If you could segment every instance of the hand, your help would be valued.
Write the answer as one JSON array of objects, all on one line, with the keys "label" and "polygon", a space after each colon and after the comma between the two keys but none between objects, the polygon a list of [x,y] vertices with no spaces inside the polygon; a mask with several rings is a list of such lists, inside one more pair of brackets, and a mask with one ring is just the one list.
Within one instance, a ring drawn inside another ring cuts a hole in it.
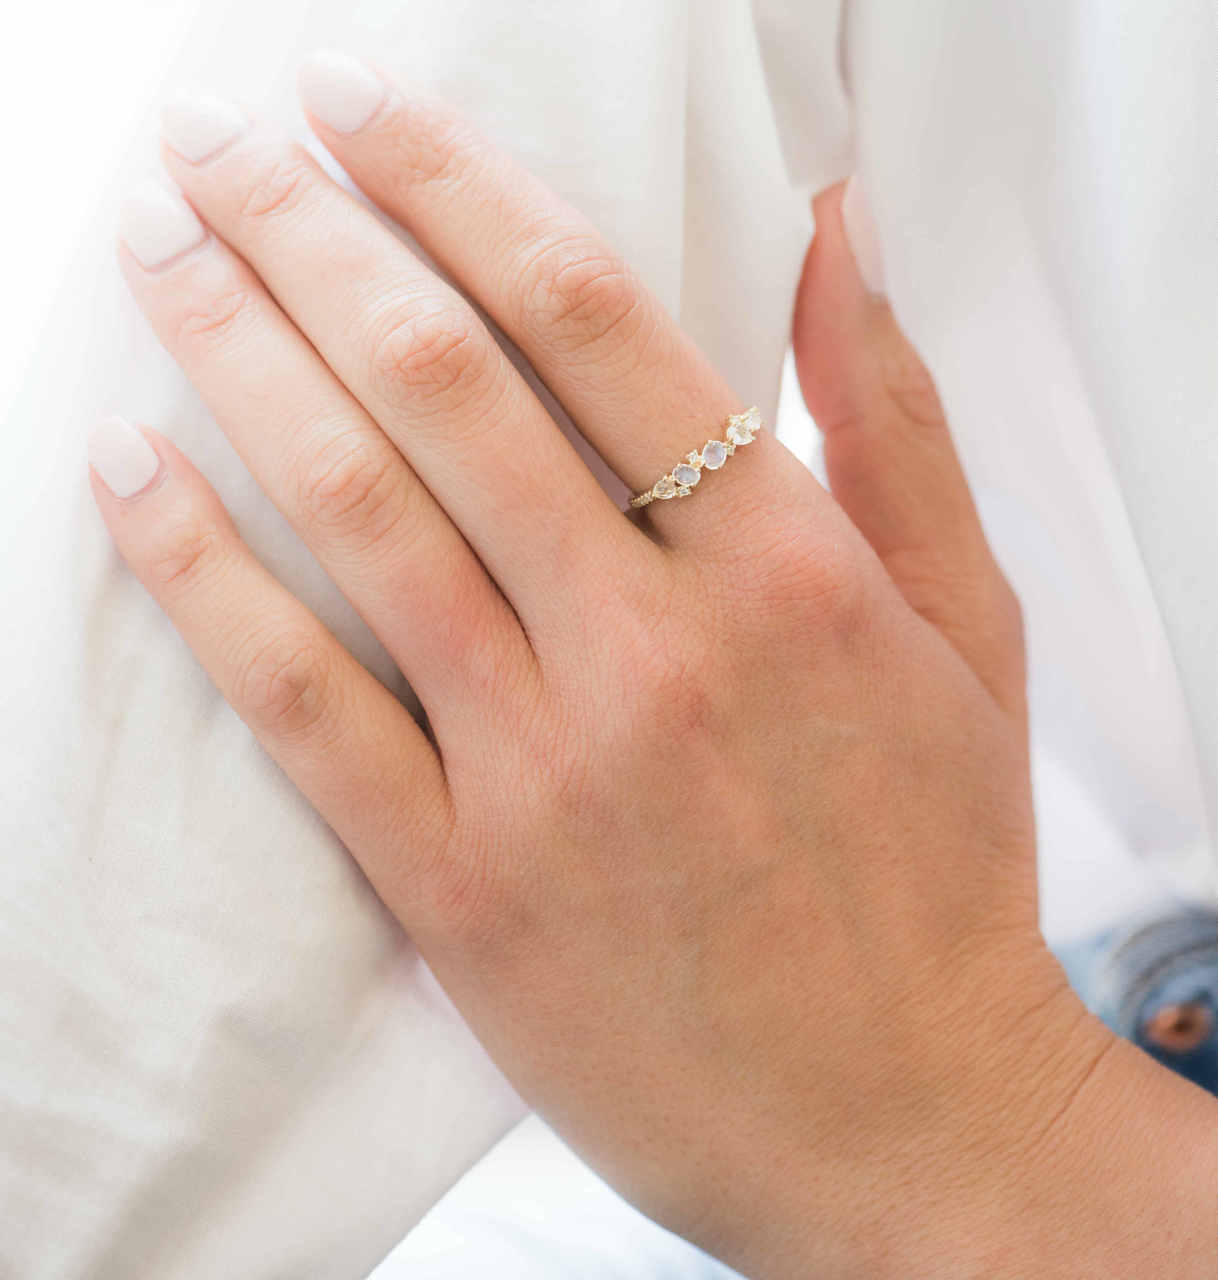
[{"label": "hand", "polygon": [[[201,219],[147,196],[128,215],[120,264],[138,300],[255,477],[378,636],[423,702],[427,730],[251,557],[212,488],[165,436],[142,433],[160,459],[152,484],[118,498],[95,475],[92,489],[113,539],[237,712],[338,834],[510,1079],[595,1167],[646,1212],[755,1276],[1114,1275],[1110,1216],[1119,1204],[1136,1225],[1148,1197],[1116,1198],[1122,1163],[1096,1145],[1135,1086],[1166,1116],[1204,1118],[1200,1091],[1145,1070],[1076,1000],[1038,934],[1019,610],[985,543],[930,380],[883,307],[864,293],[843,238],[835,191],[824,196],[801,291],[797,336],[805,391],[824,428],[835,500],[766,433],[679,499],[654,502],[629,519],[609,500],[470,305],[296,147],[213,104],[170,111],[164,163]],[[639,491],[712,436],[743,403],[588,223],[449,112],[339,58],[310,63],[303,81],[314,129],[354,179],[510,337],[612,469]],[[1204,1246],[1189,1196],[1174,1184],[1174,1246]]]}]

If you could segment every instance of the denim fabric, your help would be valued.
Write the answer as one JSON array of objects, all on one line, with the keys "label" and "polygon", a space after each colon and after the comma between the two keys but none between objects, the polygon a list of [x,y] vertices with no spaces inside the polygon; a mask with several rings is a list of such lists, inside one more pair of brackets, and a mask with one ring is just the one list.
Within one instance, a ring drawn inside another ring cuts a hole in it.
[{"label": "denim fabric", "polygon": [[[1211,1092],[1218,1094],[1218,910],[1183,904],[1176,909],[1123,924],[1076,943],[1053,948],[1073,986],[1086,1005],[1118,1034],[1133,1041],[1160,1063]],[[1180,1004],[1193,1006],[1209,1019],[1211,1030],[1205,1041],[1186,1050],[1168,1050],[1153,1041],[1147,1031],[1157,1012]]]}]

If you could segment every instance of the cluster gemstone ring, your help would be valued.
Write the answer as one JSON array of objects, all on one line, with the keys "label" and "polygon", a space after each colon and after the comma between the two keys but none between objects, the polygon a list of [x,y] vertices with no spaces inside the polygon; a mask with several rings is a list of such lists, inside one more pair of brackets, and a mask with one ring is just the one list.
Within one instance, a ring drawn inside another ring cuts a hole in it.
[{"label": "cluster gemstone ring", "polygon": [[709,439],[699,451],[692,451],[668,473],[659,478],[651,488],[634,496],[629,504],[633,508],[640,508],[654,501],[689,496],[700,481],[702,470],[714,471],[722,468],[737,448],[751,443],[764,426],[759,408],[755,406],[726,418],[724,439]]}]

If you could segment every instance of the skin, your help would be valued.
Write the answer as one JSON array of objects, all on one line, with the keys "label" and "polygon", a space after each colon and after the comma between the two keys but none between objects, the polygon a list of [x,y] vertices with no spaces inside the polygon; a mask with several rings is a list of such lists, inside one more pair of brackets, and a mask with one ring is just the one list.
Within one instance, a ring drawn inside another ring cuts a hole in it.
[{"label": "skin", "polygon": [[366,195],[410,231],[463,292],[442,282],[295,145],[256,127],[198,165],[164,147],[164,164],[211,231],[203,245],[150,273],[120,244],[120,263],[135,296],[255,477],[371,627],[422,699],[427,731],[250,555],[213,489],[165,436],[145,430],[164,467],[142,494],[118,501],[92,473],[93,494],[115,543],[239,715],[345,843],[510,1080],[595,1168],[645,1212],[753,1277],[1203,1277],[1218,1256],[1218,1103],[1109,1032],[1080,1005],[1038,932],[1020,609],[986,545],[932,382],[884,303],[864,290],[841,227],[839,187],[822,194],[796,306],[795,341],[803,392],[824,434],[832,495],[764,432],[688,497],[622,516],[464,300],[471,297],[521,349],[590,442],[634,491],[644,488],[745,406],[594,228],[444,106],[393,87],[370,123],[349,136],[310,123]]}]

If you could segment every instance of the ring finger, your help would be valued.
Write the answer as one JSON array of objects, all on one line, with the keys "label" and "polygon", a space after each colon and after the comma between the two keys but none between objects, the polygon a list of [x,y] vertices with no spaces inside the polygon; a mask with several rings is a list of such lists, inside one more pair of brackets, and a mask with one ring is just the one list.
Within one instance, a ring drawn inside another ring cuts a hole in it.
[{"label": "ring finger", "polygon": [[[583,215],[479,134],[447,104],[399,88],[346,54],[320,53],[306,63],[301,75],[302,94],[319,137],[369,197],[416,236],[423,249],[481,304],[528,359],[607,463],[635,490],[643,490],[711,437],[723,438],[724,418],[745,406],[659,301]],[[743,463],[733,461],[731,485],[715,482],[719,502],[657,503],[647,510],[661,519],[663,536],[705,548],[707,527],[720,527],[724,501],[750,503],[762,489],[779,498],[784,480],[804,498],[821,499],[801,462],[762,438]]]}]

